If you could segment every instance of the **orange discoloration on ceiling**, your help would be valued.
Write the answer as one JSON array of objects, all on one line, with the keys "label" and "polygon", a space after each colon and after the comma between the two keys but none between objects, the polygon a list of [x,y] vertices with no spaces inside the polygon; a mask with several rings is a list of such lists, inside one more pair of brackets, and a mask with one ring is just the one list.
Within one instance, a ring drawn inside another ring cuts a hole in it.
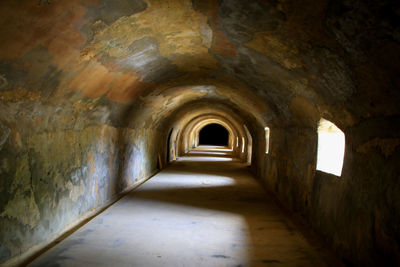
[{"label": "orange discoloration on ceiling", "polygon": [[106,93],[111,83],[114,79],[114,76],[110,74],[106,68],[102,65],[96,62],[92,62],[83,69],[72,81],[69,86],[69,90],[81,90],[86,96],[94,98],[99,97]]},{"label": "orange discoloration on ceiling", "polygon": [[111,72],[103,65],[96,62],[92,62],[85,67],[72,81],[69,86],[69,90],[80,90],[88,97],[93,98],[97,98],[103,95],[105,95],[114,101],[118,102],[127,103],[132,101],[150,85],[149,83],[142,82],[140,76],[134,73],[130,72],[123,73],[119,72]]},{"label": "orange discoloration on ceiling", "polygon": [[218,16],[219,8],[218,2],[215,0],[210,0],[205,3],[201,3],[207,8],[203,7],[203,11],[210,17],[209,22],[213,30],[212,43],[211,51],[214,53],[230,57],[235,57],[237,54],[237,46],[229,40],[228,36],[221,30],[221,22]]},{"label": "orange discoloration on ceiling", "polygon": [[71,116],[67,116],[69,117],[62,117],[60,120],[60,122],[65,123],[67,123],[74,120],[75,118]]},{"label": "orange discoloration on ceiling", "polygon": [[217,54],[218,54],[230,57],[235,57],[237,53],[237,49],[236,45],[231,42],[225,34],[225,33],[219,30],[214,29],[213,33],[213,40],[212,44],[211,51]]},{"label": "orange discoloration on ceiling", "polygon": [[[15,1],[12,6],[8,1],[1,5],[0,9],[6,9],[9,17],[0,19],[0,25],[7,25],[7,27],[0,27],[0,35],[8,37],[8,42],[0,42],[0,58],[18,58],[39,45],[46,47],[54,57],[56,62],[61,66],[65,66],[69,60],[76,56],[79,52],[79,48],[83,45],[86,39],[76,27],[82,20],[86,12],[86,8],[81,3],[83,2],[78,0],[57,2],[57,4],[45,5],[39,5],[37,1]],[[84,2],[88,4],[94,4],[92,0]],[[13,45],[8,44],[13,43]]]},{"label": "orange discoloration on ceiling", "polygon": [[127,103],[132,101],[138,97],[149,84],[147,83],[141,82],[140,77],[132,73],[125,73],[113,81],[108,91],[107,96],[111,99],[117,102]]}]

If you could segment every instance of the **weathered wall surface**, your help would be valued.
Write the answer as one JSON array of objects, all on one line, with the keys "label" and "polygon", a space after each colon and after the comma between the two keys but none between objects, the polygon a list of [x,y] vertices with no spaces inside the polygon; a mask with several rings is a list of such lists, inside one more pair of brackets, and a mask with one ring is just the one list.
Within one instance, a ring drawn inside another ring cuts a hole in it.
[{"label": "weathered wall surface", "polygon": [[[176,113],[186,105],[198,101],[208,106],[207,113],[223,104],[249,127],[253,141],[253,169],[286,205],[306,218],[343,256],[356,262],[369,263],[377,259],[395,263],[400,244],[399,231],[399,203],[398,130],[400,89],[400,50],[399,7],[395,1],[354,0],[322,1],[228,0],[128,0],[80,0],[60,1],[2,0],[0,4],[0,211],[1,241],[0,254],[3,261],[24,251],[62,229],[72,221],[101,206],[121,190],[150,175],[155,168],[158,152],[165,161],[166,132],[182,115]],[[321,117],[329,119],[345,132],[347,141],[344,171],[340,179],[315,171],[317,142],[316,125]],[[266,156],[263,128],[267,126],[271,129],[271,152]]]},{"label": "weathered wall surface", "polygon": [[346,129],[346,147],[343,171],[341,177],[315,170],[317,155],[317,130],[312,128],[281,129],[277,128],[271,128],[271,153],[261,157],[261,162],[255,170],[260,178],[269,190],[275,193],[279,199],[286,207],[300,215],[335,248],[346,261],[365,265],[377,265],[395,266],[400,263],[400,230],[399,226],[400,198],[399,192],[400,186],[399,174],[400,146],[398,119],[392,118],[381,118],[365,121]]},{"label": "weathered wall surface", "polygon": [[68,130],[35,132],[16,126],[1,124],[2,129],[1,134],[2,138],[0,154],[1,162],[0,179],[1,183],[0,206],[0,264],[27,251],[35,246],[46,244],[72,225],[110,202],[121,192],[142,182],[156,172],[157,156],[160,148],[154,140],[160,139],[160,133],[153,130],[140,129],[116,128],[108,125],[90,126],[80,130]]}]

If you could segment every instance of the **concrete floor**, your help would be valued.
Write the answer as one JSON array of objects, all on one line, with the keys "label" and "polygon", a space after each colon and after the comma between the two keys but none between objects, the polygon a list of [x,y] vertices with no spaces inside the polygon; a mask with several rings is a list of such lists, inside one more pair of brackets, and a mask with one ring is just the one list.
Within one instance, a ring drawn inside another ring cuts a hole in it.
[{"label": "concrete floor", "polygon": [[[285,214],[264,191],[242,163],[231,159],[229,150],[204,147],[194,151],[188,156],[182,158],[159,173],[137,189],[130,193],[54,247],[33,261],[29,266],[193,266],[339,266],[339,262],[319,245],[311,244]],[[214,153],[213,158],[209,156],[210,151]]]}]

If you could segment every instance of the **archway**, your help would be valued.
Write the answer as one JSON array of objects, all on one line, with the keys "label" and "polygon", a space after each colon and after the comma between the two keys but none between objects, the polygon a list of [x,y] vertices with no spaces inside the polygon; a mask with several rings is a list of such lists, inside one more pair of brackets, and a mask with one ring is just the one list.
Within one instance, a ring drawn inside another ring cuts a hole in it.
[{"label": "archway", "polygon": [[205,126],[200,130],[199,135],[199,144],[202,145],[211,145],[224,146],[228,146],[229,138],[229,133],[227,129],[221,125],[219,124],[213,123]]}]

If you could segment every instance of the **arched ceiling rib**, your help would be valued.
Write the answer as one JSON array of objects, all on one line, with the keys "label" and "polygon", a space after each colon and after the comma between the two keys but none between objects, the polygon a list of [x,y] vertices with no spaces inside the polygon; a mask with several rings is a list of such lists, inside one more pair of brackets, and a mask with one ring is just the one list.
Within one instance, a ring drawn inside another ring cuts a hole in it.
[{"label": "arched ceiling rib", "polygon": [[186,138],[193,139],[201,130],[201,129],[207,125],[214,123],[218,124],[226,128],[230,135],[230,138],[232,138],[240,135],[242,131],[240,125],[235,121],[230,121],[225,118],[220,116],[210,115],[203,115],[205,116],[200,116],[193,119],[188,123],[186,124],[182,130],[181,138]]},{"label": "arched ceiling rib", "polygon": [[229,134],[228,143],[229,147],[232,143],[233,145],[233,140],[237,135],[238,137],[238,130],[228,121],[226,121],[220,118],[202,118],[190,128],[187,129],[187,135],[186,137],[193,140],[199,138],[199,134],[202,129],[206,126],[210,124],[217,124],[221,126],[226,129]]},{"label": "arched ceiling rib", "polygon": [[234,125],[235,129],[240,130],[245,123],[252,132],[261,125],[266,125],[259,121],[253,115],[253,114],[245,110],[238,109],[233,105],[229,105],[229,103],[219,101],[202,99],[202,100],[189,102],[175,110],[169,117],[165,119],[161,125],[164,129],[178,128],[182,128],[192,122],[196,122],[208,117],[219,118]]},{"label": "arched ceiling rib", "polygon": [[[245,136],[247,138],[244,128],[245,121],[239,116],[232,115],[229,109],[202,107],[197,102],[197,108],[192,112],[186,112],[185,108],[179,113],[180,115],[173,119],[173,124],[170,126],[173,130],[171,138],[178,141],[178,154],[186,153],[190,145],[196,138],[196,136],[202,127],[211,123],[217,123],[228,129],[230,136],[230,143],[232,146],[235,137]],[[235,152],[235,147],[233,147],[233,148]]]},{"label": "arched ceiling rib", "polygon": [[188,86],[172,87],[161,90],[157,89],[147,96],[142,98],[140,106],[134,105],[127,113],[126,118],[132,126],[143,127],[160,127],[164,120],[173,116],[182,109],[186,109],[186,113],[190,113],[197,114],[196,111],[199,107],[206,108],[211,112],[220,106],[224,106],[229,107],[229,109],[245,116],[250,117],[261,125],[265,124],[265,116],[267,109],[259,102],[255,96],[250,95],[246,97],[235,90],[228,87],[218,87],[214,85],[200,85],[198,86]]}]

